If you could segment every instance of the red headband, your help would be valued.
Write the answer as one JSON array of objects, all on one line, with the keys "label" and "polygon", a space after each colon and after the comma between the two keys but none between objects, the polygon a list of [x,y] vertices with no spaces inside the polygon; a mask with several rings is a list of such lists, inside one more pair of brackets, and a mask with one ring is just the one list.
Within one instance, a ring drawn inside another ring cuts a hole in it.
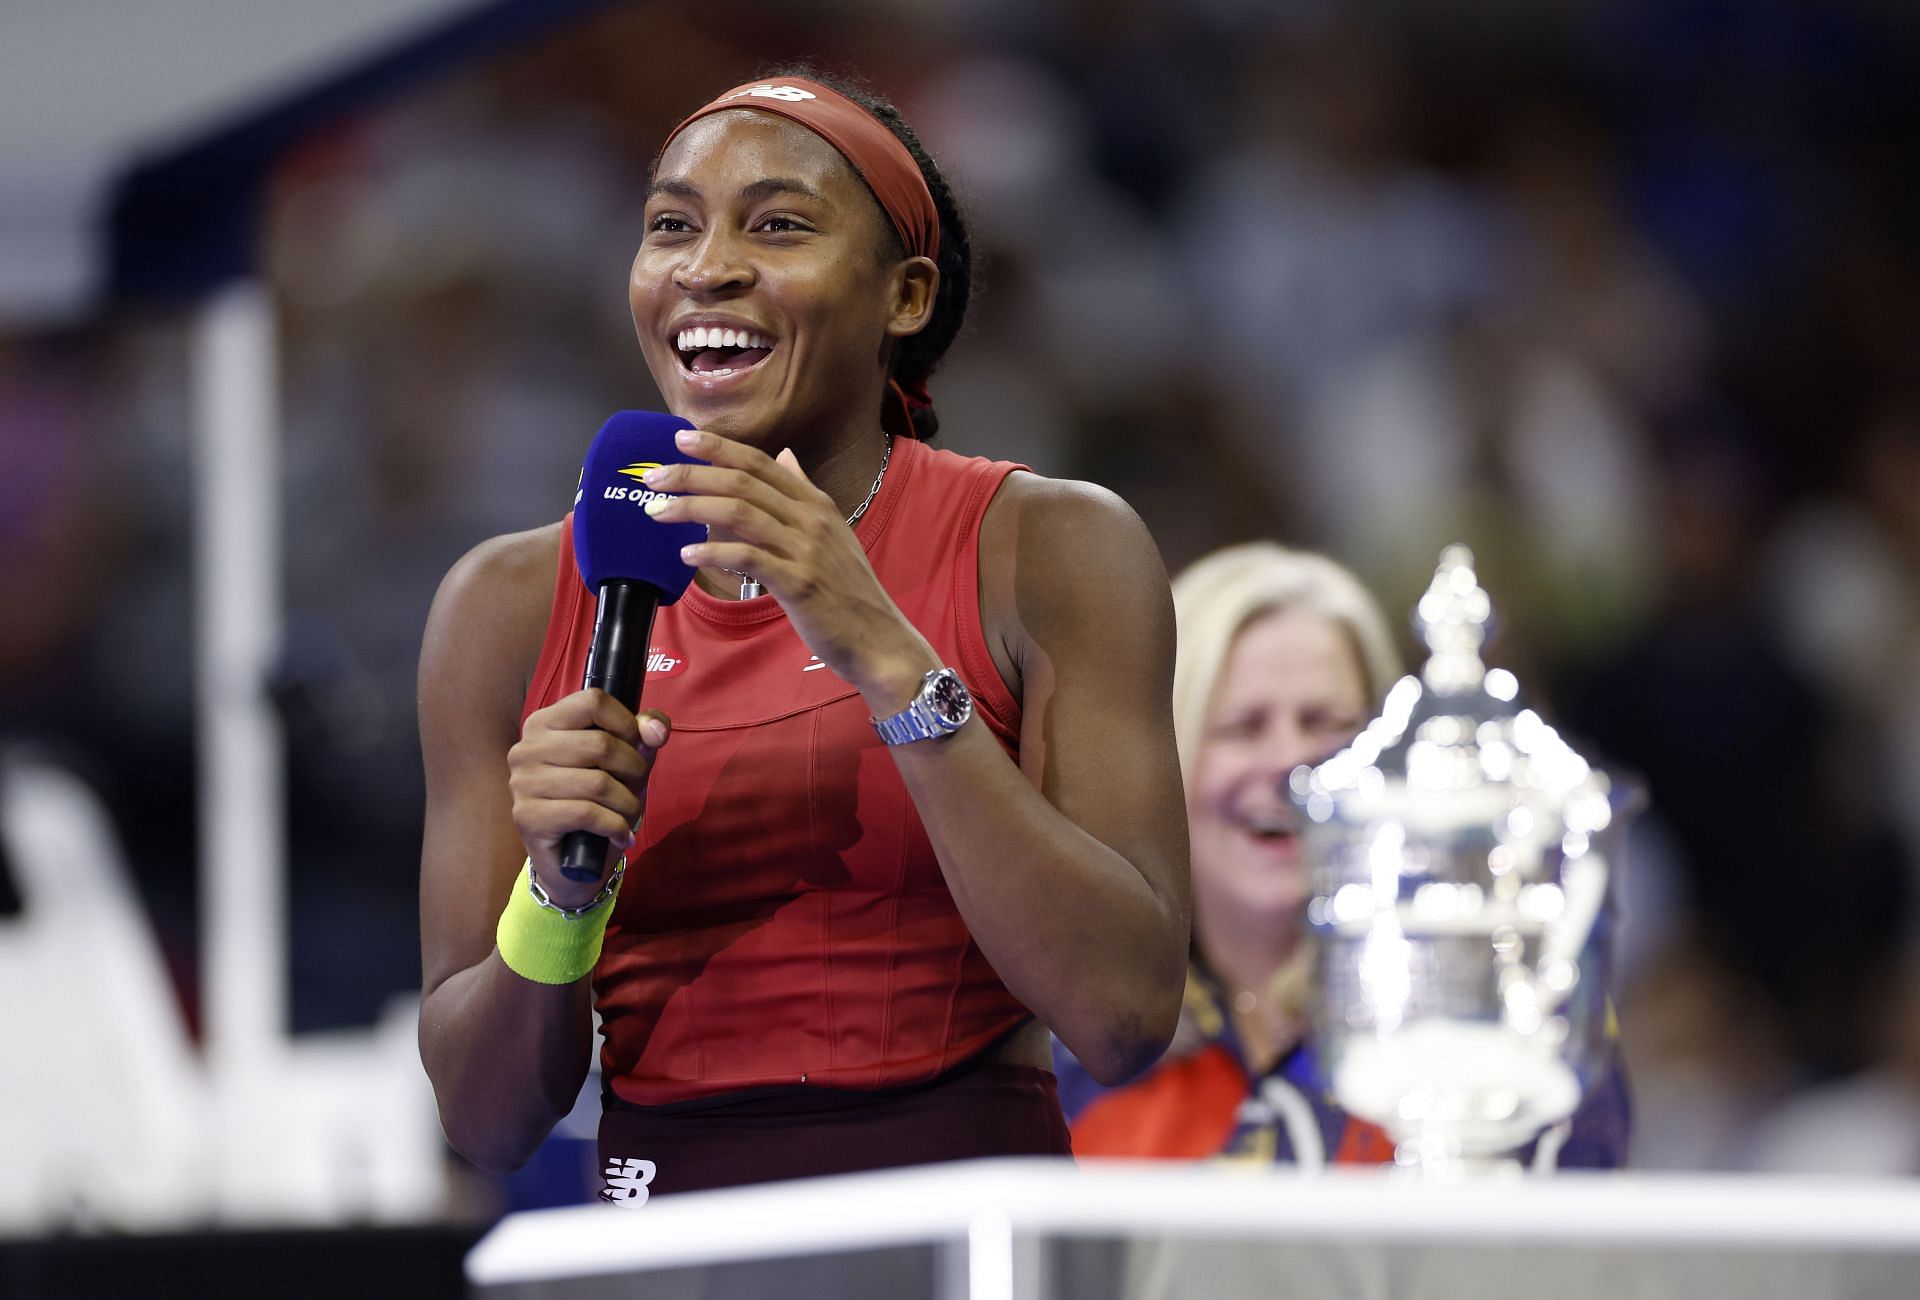
[{"label": "red headband", "polygon": [[797,122],[832,145],[856,169],[891,221],[908,256],[924,256],[937,261],[939,246],[939,217],[925,179],[908,149],[889,129],[865,109],[828,87],[806,79],[782,78],[776,81],[747,83],[727,91],[683,120],[668,136],[662,151],[693,121],[713,113],[736,108],[763,111]]}]

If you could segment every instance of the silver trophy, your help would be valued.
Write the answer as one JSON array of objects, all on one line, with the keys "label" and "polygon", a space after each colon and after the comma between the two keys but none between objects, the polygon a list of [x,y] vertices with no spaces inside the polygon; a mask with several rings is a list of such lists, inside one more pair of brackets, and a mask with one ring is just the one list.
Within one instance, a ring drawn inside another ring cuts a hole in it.
[{"label": "silver trophy", "polygon": [[1381,1126],[1396,1145],[1396,1163],[1435,1176],[1520,1168],[1516,1152],[1571,1116],[1604,1067],[1611,885],[1628,790],[1618,789],[1521,701],[1515,676],[1480,659],[1492,608],[1464,546],[1446,550],[1415,619],[1431,654],[1419,674],[1398,681],[1378,716],[1344,751],[1291,777],[1292,794],[1306,814],[1305,855],[1312,894],[1307,917],[1315,943],[1314,1034],[1334,1097],[1346,1111]]}]

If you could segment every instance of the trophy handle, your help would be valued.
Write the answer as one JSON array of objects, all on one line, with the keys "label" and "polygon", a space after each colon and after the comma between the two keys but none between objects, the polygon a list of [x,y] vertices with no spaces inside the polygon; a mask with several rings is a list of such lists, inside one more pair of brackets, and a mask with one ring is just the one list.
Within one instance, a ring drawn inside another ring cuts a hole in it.
[{"label": "trophy handle", "polygon": [[1646,806],[1646,787],[1636,778],[1595,773],[1591,790],[1604,800],[1575,815],[1569,828],[1584,839],[1584,851],[1564,857],[1561,874],[1564,905],[1560,915],[1543,929],[1540,957],[1533,971],[1541,1015],[1553,1014],[1568,1000],[1580,978],[1604,977],[1604,962],[1597,970],[1583,956],[1608,899],[1617,859],[1626,850],[1625,828]]},{"label": "trophy handle", "polygon": [[1561,883],[1565,902],[1561,914],[1545,927],[1534,977],[1541,1014],[1550,1014],[1569,998],[1582,969],[1581,955],[1589,941],[1607,897],[1610,868],[1605,854],[1596,846],[1564,862]]}]

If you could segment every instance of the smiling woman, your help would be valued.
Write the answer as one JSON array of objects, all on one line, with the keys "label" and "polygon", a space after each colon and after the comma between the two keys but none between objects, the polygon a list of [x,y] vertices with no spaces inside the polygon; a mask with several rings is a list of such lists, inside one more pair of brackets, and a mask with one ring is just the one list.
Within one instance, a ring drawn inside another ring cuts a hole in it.
[{"label": "smiling woman", "polygon": [[[925,381],[958,331],[970,298],[972,261],[966,231],[946,182],[897,111],[880,100],[804,77],[735,88],[677,126],[658,160],[649,194],[645,239],[634,263],[631,295],[644,349],[653,333],[669,343],[680,365],[663,367],[649,348],[655,375],[697,376],[691,391],[667,396],[712,398],[737,391],[726,381],[775,357],[782,336],[773,321],[757,322],[723,310],[701,311],[662,291],[661,276],[680,288],[723,289],[759,272],[759,259],[740,259],[721,235],[735,234],[772,262],[775,295],[763,304],[796,327],[786,360],[829,349],[829,338],[807,339],[809,310],[817,327],[823,312],[850,331],[876,323],[835,308],[881,309],[889,359],[882,424],[894,433],[928,439],[938,430]],[[725,431],[731,411],[721,409],[695,421]],[[666,310],[668,321],[650,320],[648,308]],[[692,246],[707,256],[690,260],[683,254]]]},{"label": "smiling woman", "polygon": [[[561,524],[483,544],[453,569],[434,604],[422,656],[421,723],[430,797],[422,873],[422,1052],[455,1148],[490,1169],[522,1162],[569,1106],[587,1068],[593,1011],[603,1020],[605,1196],[629,1206],[666,1191],[966,1156],[1068,1152],[1047,1046],[1050,1027],[1098,1077],[1116,1083],[1150,1064],[1174,1031],[1188,934],[1185,825],[1171,723],[1172,617],[1164,570],[1139,519],[1110,493],[927,447],[937,425],[926,381],[960,328],[971,288],[967,233],[943,179],[895,110],[867,94],[795,72],[731,89],[676,127],[659,155],[628,288],[640,348],[696,462],[648,469],[649,513],[709,529],[684,555],[699,577],[654,623],[645,709],[638,717],[580,681],[594,613]],[[574,829],[609,838],[601,880],[571,884],[556,870],[556,846]]]}]

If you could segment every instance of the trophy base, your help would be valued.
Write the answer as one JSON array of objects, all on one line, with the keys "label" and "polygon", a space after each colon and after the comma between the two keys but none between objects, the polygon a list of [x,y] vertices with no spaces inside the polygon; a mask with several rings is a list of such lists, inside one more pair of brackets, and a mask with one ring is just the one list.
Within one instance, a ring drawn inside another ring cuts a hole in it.
[{"label": "trophy base", "polygon": [[1497,1177],[1520,1173],[1521,1165],[1510,1154],[1577,1109],[1582,1089],[1574,1069],[1555,1053],[1496,1024],[1450,1020],[1426,1020],[1386,1034],[1355,1036],[1345,1042],[1331,1080],[1334,1096],[1345,1109],[1380,1126],[1396,1144],[1396,1166],[1440,1178]]},{"label": "trophy base", "polygon": [[1427,1134],[1402,1140],[1396,1144],[1392,1172],[1397,1176],[1425,1182],[1461,1183],[1518,1180],[1527,1174],[1526,1166],[1512,1155],[1469,1155],[1459,1150],[1457,1142],[1447,1134]]}]

